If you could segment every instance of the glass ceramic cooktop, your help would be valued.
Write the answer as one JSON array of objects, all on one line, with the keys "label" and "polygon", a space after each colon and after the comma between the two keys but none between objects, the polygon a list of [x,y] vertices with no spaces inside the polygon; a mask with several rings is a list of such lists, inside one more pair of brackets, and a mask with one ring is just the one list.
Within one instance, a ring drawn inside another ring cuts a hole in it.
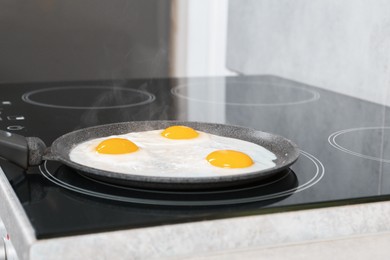
[{"label": "glass ceramic cooktop", "polygon": [[289,169],[268,180],[239,186],[215,190],[183,191],[168,190],[164,191],[117,186],[86,178],[71,168],[55,162],[45,162],[38,167],[32,167],[26,171],[4,160],[0,164],[16,193],[34,228],[38,238],[44,238],[202,220],[224,218],[310,208],[390,199],[390,179],[389,175],[390,149],[389,145],[390,125],[386,118],[387,107],[273,76],[242,76],[236,77],[143,80],[39,83],[29,84],[1,84],[0,89],[0,129],[26,136],[40,137],[49,146],[58,137],[73,130],[101,124],[140,120],[179,120],[212,122],[244,126],[284,136],[297,144],[301,152],[298,161]]}]

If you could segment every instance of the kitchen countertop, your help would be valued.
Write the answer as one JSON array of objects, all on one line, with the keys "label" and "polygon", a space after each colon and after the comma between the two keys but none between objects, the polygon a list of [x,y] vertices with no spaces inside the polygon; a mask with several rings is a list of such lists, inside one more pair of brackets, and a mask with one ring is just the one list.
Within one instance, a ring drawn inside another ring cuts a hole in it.
[{"label": "kitchen countertop", "polygon": [[337,259],[388,259],[388,247],[390,240],[390,232],[385,232],[382,233],[354,236],[346,238],[314,241],[310,242],[284,245],[280,246],[274,246],[257,248],[241,250],[229,251],[218,253],[210,254],[198,257],[190,257],[189,260],[205,260],[228,259],[232,260],[239,259],[265,259],[269,260],[288,259],[293,260],[313,258],[318,260]]}]

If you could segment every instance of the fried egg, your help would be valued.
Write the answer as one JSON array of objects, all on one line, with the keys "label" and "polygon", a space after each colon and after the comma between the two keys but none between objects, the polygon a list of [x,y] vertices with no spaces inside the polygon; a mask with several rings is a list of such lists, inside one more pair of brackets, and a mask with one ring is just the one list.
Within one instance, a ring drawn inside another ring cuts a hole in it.
[{"label": "fried egg", "polygon": [[210,177],[224,175],[232,175],[256,172],[274,167],[275,154],[260,145],[243,140],[215,135],[195,130],[185,126],[174,126],[164,129],[140,132],[133,132],[121,135],[116,135],[93,139],[76,145],[70,152],[70,159],[78,164],[102,170],[134,175],[168,177]]}]

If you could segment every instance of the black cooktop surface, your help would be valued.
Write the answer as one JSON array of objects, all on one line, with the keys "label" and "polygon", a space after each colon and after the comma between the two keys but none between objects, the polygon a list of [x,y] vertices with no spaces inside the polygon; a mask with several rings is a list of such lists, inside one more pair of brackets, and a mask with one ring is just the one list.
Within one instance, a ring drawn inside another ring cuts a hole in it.
[{"label": "black cooktop surface", "polygon": [[45,238],[149,226],[277,212],[310,208],[385,200],[390,198],[389,164],[390,160],[390,123],[386,120],[387,107],[273,76],[242,76],[234,77],[106,81],[64,82],[16,84],[0,84],[0,129],[26,136],[40,137],[48,146],[58,137],[73,130],[101,124],[140,120],[184,120],[220,123],[244,126],[284,136],[297,144],[301,151],[300,158],[291,168],[268,180],[224,189],[187,191],[171,190],[151,190],[113,185],[87,178],[70,168],[55,162],[45,162],[37,167],[32,167],[26,171],[4,160],[0,164],[27,214],[39,238]]}]

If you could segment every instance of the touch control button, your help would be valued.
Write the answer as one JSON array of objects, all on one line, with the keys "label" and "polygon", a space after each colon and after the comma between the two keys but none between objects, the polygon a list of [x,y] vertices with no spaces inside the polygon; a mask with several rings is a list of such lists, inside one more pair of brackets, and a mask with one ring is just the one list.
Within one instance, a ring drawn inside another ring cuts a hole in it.
[{"label": "touch control button", "polygon": [[9,101],[1,101],[1,104],[4,105],[11,105],[13,104]]},{"label": "touch control button", "polygon": [[25,120],[25,117],[23,116],[7,116],[7,119],[13,121]]},{"label": "touch control button", "polygon": [[24,129],[24,127],[19,125],[11,125],[13,126],[8,126],[7,129],[8,130],[18,131]]}]

